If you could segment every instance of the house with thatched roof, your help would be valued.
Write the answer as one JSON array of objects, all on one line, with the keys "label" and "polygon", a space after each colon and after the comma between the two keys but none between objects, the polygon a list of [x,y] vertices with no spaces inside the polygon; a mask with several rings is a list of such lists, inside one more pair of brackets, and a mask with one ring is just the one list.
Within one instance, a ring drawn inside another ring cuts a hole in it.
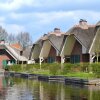
[{"label": "house with thatched roof", "polygon": [[65,39],[64,33],[60,31],[60,29],[59,28],[55,28],[53,32],[50,32],[42,38],[43,42],[42,48],[39,56],[40,60],[40,64],[42,62],[50,63],[55,62],[61,62],[61,60],[60,53],[64,43]]},{"label": "house with thatched roof", "polygon": [[22,55],[22,51],[23,53],[21,45],[18,43],[13,44],[5,43],[5,41],[0,41],[0,68],[5,67],[8,65],[14,64],[27,63],[27,58]]},{"label": "house with thatched roof", "polygon": [[39,56],[41,51],[43,39],[42,40],[43,37],[40,38],[40,39],[35,42],[32,46],[29,57],[29,60],[33,61],[31,62],[39,63]]},{"label": "house with thatched roof", "polygon": [[64,61],[67,62],[75,63],[86,62],[90,62],[90,57],[91,59],[90,55],[91,55],[89,51],[91,47],[93,40],[95,36],[95,25],[89,25],[86,20],[81,19],[79,22],[79,24],[74,26],[69,30],[66,32],[66,36],[67,34],[68,36],[66,39],[60,55],[62,59],[62,63],[64,63]]},{"label": "house with thatched roof", "polygon": [[95,33],[96,33],[90,48],[89,51],[89,52],[91,55],[91,62],[95,61],[93,62],[97,61],[98,62],[99,61],[100,63],[100,21],[96,24],[95,29]]}]

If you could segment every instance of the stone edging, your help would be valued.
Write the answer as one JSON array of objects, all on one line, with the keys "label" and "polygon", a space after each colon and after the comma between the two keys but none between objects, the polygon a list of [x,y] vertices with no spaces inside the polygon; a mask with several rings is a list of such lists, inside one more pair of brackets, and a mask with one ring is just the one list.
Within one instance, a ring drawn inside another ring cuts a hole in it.
[{"label": "stone edging", "polygon": [[51,81],[64,82],[66,84],[70,84],[68,83],[75,84],[79,84],[82,85],[80,84],[85,85],[100,85],[100,78],[98,79],[83,79],[70,77],[58,76],[48,76],[37,74],[21,73],[13,72],[5,72],[5,76],[6,75],[12,76],[25,78],[34,79],[46,81]]}]

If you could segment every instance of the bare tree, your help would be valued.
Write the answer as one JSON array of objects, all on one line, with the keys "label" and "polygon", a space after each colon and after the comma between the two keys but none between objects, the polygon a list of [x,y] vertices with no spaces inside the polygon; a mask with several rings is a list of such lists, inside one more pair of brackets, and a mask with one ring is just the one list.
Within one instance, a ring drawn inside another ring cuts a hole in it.
[{"label": "bare tree", "polygon": [[17,42],[16,41],[16,36],[15,35],[11,33],[12,34],[9,34],[7,39],[9,43]]},{"label": "bare tree", "polygon": [[6,40],[8,35],[8,34],[5,29],[2,28],[2,26],[0,26],[0,40]]},{"label": "bare tree", "polygon": [[22,32],[18,34],[17,37],[16,37],[18,42],[21,43],[22,46],[24,47],[28,46],[31,42],[31,38],[29,33],[27,32]]}]

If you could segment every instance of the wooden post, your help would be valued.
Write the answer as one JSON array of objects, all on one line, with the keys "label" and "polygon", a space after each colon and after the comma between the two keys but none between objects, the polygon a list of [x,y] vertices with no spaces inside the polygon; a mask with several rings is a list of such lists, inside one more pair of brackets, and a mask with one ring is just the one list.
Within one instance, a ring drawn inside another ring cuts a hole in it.
[{"label": "wooden post", "polygon": [[97,62],[98,64],[98,59],[99,55],[97,52]]},{"label": "wooden post", "polygon": [[92,63],[93,62],[92,55],[91,53],[90,55],[90,63]]},{"label": "wooden post", "polygon": [[63,70],[63,66],[64,68],[63,64],[65,61],[65,57],[61,56],[61,70]]},{"label": "wooden post", "polygon": [[40,69],[41,69],[41,65],[44,59],[42,58],[44,57],[40,57],[39,60],[40,65]]}]

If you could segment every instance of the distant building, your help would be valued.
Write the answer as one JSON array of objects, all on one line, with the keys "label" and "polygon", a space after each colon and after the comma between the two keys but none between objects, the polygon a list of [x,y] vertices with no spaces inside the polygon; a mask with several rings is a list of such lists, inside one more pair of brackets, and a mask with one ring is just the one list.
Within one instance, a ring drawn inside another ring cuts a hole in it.
[{"label": "distant building", "polygon": [[21,45],[17,43],[15,44],[9,44],[4,42],[6,41],[0,41],[0,68],[5,67],[8,65],[16,64],[27,63],[27,58],[22,55],[23,52],[22,49]]}]

